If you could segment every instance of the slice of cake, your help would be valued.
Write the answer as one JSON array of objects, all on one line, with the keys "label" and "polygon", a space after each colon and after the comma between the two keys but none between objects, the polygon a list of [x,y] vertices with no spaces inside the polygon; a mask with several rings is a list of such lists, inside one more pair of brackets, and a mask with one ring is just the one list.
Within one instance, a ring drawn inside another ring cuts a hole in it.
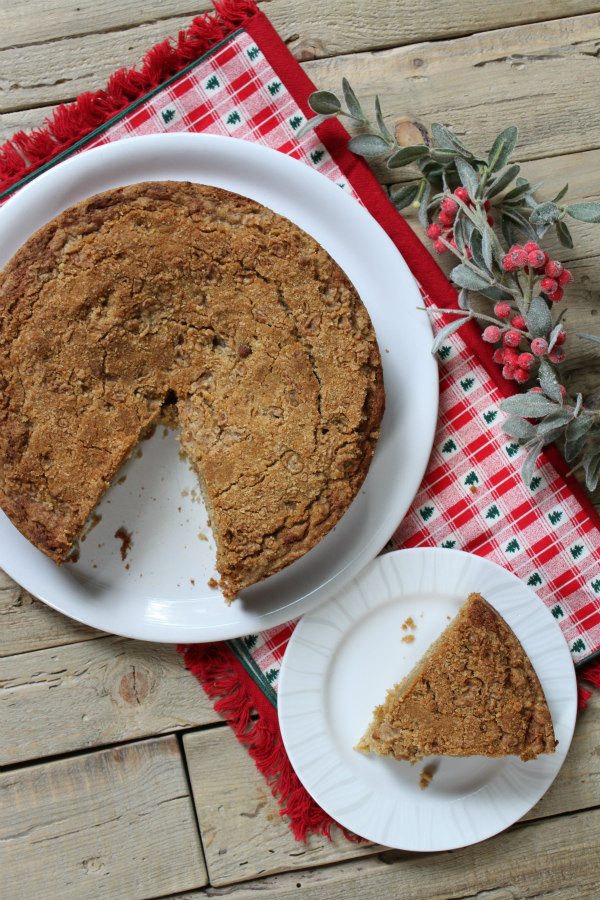
[{"label": "slice of cake", "polygon": [[520,642],[504,620],[481,595],[474,593],[469,596],[457,615],[409,674],[389,691],[383,704],[375,708],[372,721],[356,748],[363,753],[372,752],[414,762],[430,755],[500,757],[514,754],[527,761],[541,754],[554,752],[557,743],[548,706],[538,678]]}]

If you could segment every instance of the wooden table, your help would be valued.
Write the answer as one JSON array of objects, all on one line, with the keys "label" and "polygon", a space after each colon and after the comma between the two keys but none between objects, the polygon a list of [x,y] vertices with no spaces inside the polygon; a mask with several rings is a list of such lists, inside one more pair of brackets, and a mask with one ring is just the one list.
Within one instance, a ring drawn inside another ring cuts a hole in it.
[{"label": "wooden table", "polygon": [[[0,892],[3,898],[116,898],[231,896],[284,900],[289,897],[332,898],[598,898],[600,860],[600,693],[579,721],[570,755],[555,785],[523,822],[484,844],[453,853],[417,855],[314,838],[305,846],[294,842],[259,774],[182,665],[173,648],[105,636],[55,614],[0,573],[0,762],[6,766],[0,777]],[[514,121],[522,130],[518,154],[526,172],[545,179],[548,196],[568,180],[572,200],[600,197],[600,4],[582,0],[495,0],[373,0],[365,5],[345,0],[273,0],[264,8],[319,87],[339,89],[342,76],[349,76],[359,96],[371,102],[376,90],[393,120],[405,118],[450,123],[471,143],[487,148],[496,132]],[[146,48],[188,24],[191,15],[209,5],[173,0],[29,0],[19,3],[2,0],[0,44],[0,138],[41,123],[54,104],[103,85],[114,68],[138,61]],[[599,332],[600,228],[573,222],[576,250],[559,252],[574,271],[566,328]],[[588,391],[598,388],[600,357],[594,348],[571,339],[565,369],[573,386]]]}]

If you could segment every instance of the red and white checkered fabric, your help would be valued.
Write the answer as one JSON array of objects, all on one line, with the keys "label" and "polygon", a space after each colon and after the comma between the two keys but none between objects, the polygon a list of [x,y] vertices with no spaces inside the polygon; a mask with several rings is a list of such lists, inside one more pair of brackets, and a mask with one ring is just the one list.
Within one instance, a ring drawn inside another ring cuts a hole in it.
[{"label": "red and white checkered fabric", "polygon": [[[553,466],[547,460],[539,467],[530,487],[521,481],[522,449],[501,432],[500,392],[478,359],[456,332],[440,349],[441,381],[440,419],[428,471],[413,505],[391,541],[389,548],[424,546],[450,547],[467,550],[489,558],[515,573],[539,594],[560,624],[577,663],[600,649],[600,543],[598,530]],[[142,134],[184,131],[216,133],[258,142],[302,160],[355,195],[348,181],[313,131],[298,140],[296,134],[306,117],[248,33],[239,31],[143,102],[137,104],[94,137],[87,147]],[[275,696],[280,665],[294,622],[232,643],[231,647],[272,700]]]}]

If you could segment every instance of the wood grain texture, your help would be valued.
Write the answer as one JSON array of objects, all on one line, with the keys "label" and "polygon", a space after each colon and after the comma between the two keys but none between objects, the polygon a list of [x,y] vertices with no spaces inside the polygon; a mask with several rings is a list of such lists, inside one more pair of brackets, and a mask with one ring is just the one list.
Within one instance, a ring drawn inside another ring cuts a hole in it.
[{"label": "wood grain texture", "polygon": [[103,745],[219,721],[201,687],[186,670],[174,647],[113,637],[104,638],[5,658],[0,662],[0,764],[16,763],[84,748]]},{"label": "wood grain texture", "polygon": [[377,846],[350,843],[336,830],[330,843],[325,837],[311,836],[306,845],[294,840],[286,820],[281,817],[278,806],[252,760],[228,728],[184,734],[183,741],[198,820],[200,825],[211,885],[224,885],[287,870],[293,870],[376,853]]},{"label": "wood grain texture", "polygon": [[[516,0],[501,0],[492,4],[487,0],[471,0],[466,16],[463,0],[422,0],[417,4],[409,0],[373,0],[367,8],[358,0],[333,0],[317,5],[311,0],[269,0],[257,0],[284,38],[297,36],[290,46],[300,54],[332,55],[399,45],[431,38],[443,38],[557,17],[556,0],[534,0],[526,4]],[[203,0],[195,4],[187,0],[143,0],[135,4],[122,0],[76,0],[29,0],[25,4],[5,3],[0,46],[5,47],[59,40],[69,36],[90,34],[121,29],[178,16],[190,18],[210,8],[211,4]],[[578,15],[596,10],[599,4],[588,0],[561,0],[559,15],[564,16]]]},{"label": "wood grain texture", "polygon": [[2,849],[2,898],[8,900],[42,897],[46,900],[93,900],[97,898],[126,898],[132,900],[200,887],[208,880],[176,737],[167,737],[0,774],[0,842]]},{"label": "wood grain texture", "polygon": [[93,639],[102,633],[67,618],[33,597],[20,587],[4,572],[0,569],[0,657],[48,647],[53,647]]},{"label": "wood grain texture", "polygon": [[[600,809],[563,818],[542,820],[515,828],[483,843],[450,853],[414,854],[392,851],[350,863],[273,876],[262,880],[220,889],[217,896],[237,900],[289,900],[300,897],[304,900],[347,900],[359,897],[363,900],[422,900],[485,900],[593,900],[597,899],[599,870],[597,849],[600,843]],[[185,894],[176,900],[195,900],[201,896],[214,895],[211,891]]]}]

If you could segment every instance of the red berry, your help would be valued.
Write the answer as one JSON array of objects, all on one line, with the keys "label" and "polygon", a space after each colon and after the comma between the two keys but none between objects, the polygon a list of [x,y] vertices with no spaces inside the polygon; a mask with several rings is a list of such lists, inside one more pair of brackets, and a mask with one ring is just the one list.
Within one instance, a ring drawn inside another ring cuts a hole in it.
[{"label": "red berry", "polygon": [[526,327],[526,323],[524,318],[520,315],[517,315],[512,318],[511,322],[512,326],[516,329],[524,330]]},{"label": "red berry", "polygon": [[517,383],[522,384],[526,383],[529,378],[529,374],[527,370],[518,366],[515,371],[514,375],[514,379]]},{"label": "red berry", "polygon": [[537,386],[529,389],[528,393],[543,393],[542,388]]},{"label": "red berry", "polygon": [[540,248],[538,244],[534,242],[531,241],[526,243],[523,247],[524,251],[528,254],[532,252],[540,250]]},{"label": "red berry", "polygon": [[540,286],[541,290],[547,294],[556,291],[558,287],[558,282],[553,278],[549,277],[545,277],[540,281]]},{"label": "red berry", "polygon": [[560,286],[564,286],[572,281],[573,277],[572,273],[569,269],[564,269],[562,273],[558,277],[558,282]]},{"label": "red berry", "polygon": [[489,343],[496,343],[500,340],[501,336],[501,332],[497,325],[491,325],[486,327],[483,333],[483,340]]},{"label": "red berry", "polygon": [[457,187],[454,191],[454,195],[464,203],[470,203],[470,197],[469,193],[467,189],[463,187]]},{"label": "red berry", "polygon": [[487,212],[491,208],[491,204],[490,201],[486,200],[483,205],[485,211]]},{"label": "red berry", "polygon": [[435,240],[433,245],[434,249],[438,254],[442,254],[447,252],[448,248],[446,246],[440,239]]},{"label": "red berry", "polygon": [[442,210],[439,214],[439,221],[441,225],[446,226],[451,226],[454,221],[454,216],[450,214],[445,212]]},{"label": "red berry", "polygon": [[508,302],[500,302],[494,305],[494,311],[497,316],[502,319],[507,319],[511,314],[511,308]]},{"label": "red berry", "polygon": [[503,377],[507,380],[513,380],[515,371],[514,367],[510,365],[504,365],[502,371]]},{"label": "red berry", "polygon": [[441,210],[454,218],[458,212],[459,206],[455,199],[451,197],[444,197],[440,204]]},{"label": "red berry", "polygon": [[511,259],[517,268],[521,268],[527,265],[528,259],[527,253],[525,251],[521,246],[517,245],[513,245],[508,251],[508,255]]},{"label": "red berry", "polygon": [[556,291],[551,292],[547,292],[547,298],[553,302],[559,302],[563,298],[564,292],[562,287],[557,287]]},{"label": "red berry", "polygon": [[440,225],[436,223],[431,223],[426,230],[426,234],[430,239],[435,240],[441,236],[442,232]]},{"label": "red berry", "polygon": [[567,333],[565,331],[561,331],[557,336],[554,344],[559,346],[561,345],[565,342],[567,337]]},{"label": "red berry", "polygon": [[546,254],[542,250],[538,248],[537,250],[531,251],[527,254],[527,263],[530,267],[534,269],[538,269],[545,266],[546,260]]},{"label": "red berry", "polygon": [[528,370],[532,368],[535,364],[535,358],[532,354],[528,352],[524,352],[519,355],[518,360],[518,366],[523,369]]},{"label": "red berry", "polygon": [[562,273],[564,269],[563,264],[556,260],[550,260],[545,267],[545,274],[552,278],[558,278]]},{"label": "red berry", "polygon": [[566,398],[567,392],[564,386],[563,385],[559,385],[559,389],[561,394],[562,399],[565,400]]},{"label": "red berry", "polygon": [[467,244],[465,247],[465,251],[467,259],[471,259],[472,257],[472,253],[471,249]]},{"label": "red berry", "polygon": [[513,329],[511,329],[504,333],[503,338],[503,342],[506,347],[515,348],[519,345],[521,338],[519,332]]},{"label": "red berry", "polygon": [[499,348],[494,351],[493,358],[494,362],[502,365],[505,361],[505,352],[506,352],[504,348]]},{"label": "red berry", "polygon": [[531,350],[534,355],[538,357],[541,357],[545,355],[548,349],[548,342],[543,338],[535,338],[531,343]]},{"label": "red berry", "polygon": [[504,362],[516,368],[518,365],[519,354],[518,351],[512,348],[504,348]]},{"label": "red berry", "polygon": [[555,347],[549,354],[550,361],[556,364],[561,364],[564,360],[566,355],[564,349]]},{"label": "red berry", "polygon": [[492,216],[490,215],[489,214],[486,218],[487,224],[491,226],[494,224],[494,220]]},{"label": "red berry", "polygon": [[510,255],[511,254],[506,254],[501,261],[501,265],[504,270],[510,272],[515,271],[519,268],[517,264],[514,263]]}]

